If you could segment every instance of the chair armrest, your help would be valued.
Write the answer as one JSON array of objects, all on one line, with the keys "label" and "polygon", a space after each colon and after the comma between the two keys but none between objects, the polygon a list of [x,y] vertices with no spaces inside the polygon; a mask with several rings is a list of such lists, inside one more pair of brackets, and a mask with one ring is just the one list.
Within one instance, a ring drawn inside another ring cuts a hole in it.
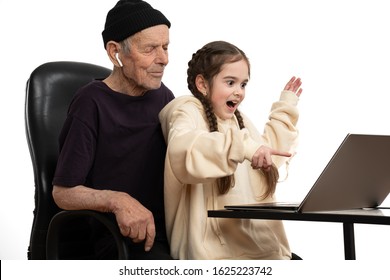
[{"label": "chair armrest", "polygon": [[62,229],[77,219],[84,218],[94,218],[103,224],[109,231],[112,235],[114,239],[117,246],[118,252],[118,259],[129,259],[129,250],[124,238],[125,238],[120,232],[118,225],[111,220],[104,214],[96,211],[88,210],[65,210],[56,214],[52,219],[49,225],[47,234],[46,245],[46,255],[47,259],[56,260],[60,259],[60,233]]}]

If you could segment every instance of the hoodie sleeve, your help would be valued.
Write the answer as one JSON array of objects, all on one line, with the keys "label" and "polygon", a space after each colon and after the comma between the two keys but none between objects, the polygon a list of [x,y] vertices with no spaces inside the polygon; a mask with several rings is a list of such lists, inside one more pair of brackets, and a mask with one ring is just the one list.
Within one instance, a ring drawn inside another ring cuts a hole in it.
[{"label": "hoodie sleeve", "polygon": [[[281,152],[289,152],[294,155],[298,140],[299,132],[296,126],[298,121],[299,115],[297,104],[299,100],[295,93],[288,91],[282,91],[279,100],[272,104],[271,110],[269,116],[269,120],[265,123],[263,134],[255,136],[257,131],[253,124],[247,119],[245,119],[245,124],[251,132],[251,134],[257,142],[259,141]],[[289,158],[277,156],[273,156],[273,160],[276,166],[279,167],[283,165]]]},{"label": "hoodie sleeve", "polygon": [[186,102],[182,102],[178,98],[169,104],[160,114],[160,118],[165,138],[168,144],[167,153],[169,167],[181,183],[186,184],[190,184],[203,183],[209,180],[233,174],[237,167],[238,163],[242,162],[246,159],[250,160],[254,153],[262,144],[252,139],[248,130],[244,129],[240,130],[234,126],[224,133],[218,132],[209,132],[207,124],[203,116],[203,110],[202,106],[198,100],[192,97],[187,97]]}]

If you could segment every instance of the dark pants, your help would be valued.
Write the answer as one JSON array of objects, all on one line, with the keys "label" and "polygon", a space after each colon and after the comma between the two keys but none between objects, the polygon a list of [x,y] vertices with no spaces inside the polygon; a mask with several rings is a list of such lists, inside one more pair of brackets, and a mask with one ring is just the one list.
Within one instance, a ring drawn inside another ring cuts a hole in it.
[{"label": "dark pants", "polygon": [[[146,252],[144,249],[144,242],[139,243],[135,243],[129,238],[125,238],[130,254],[129,259],[134,260],[172,260],[172,257],[170,255],[170,250],[168,242],[165,233],[165,228],[156,233],[155,240],[153,246],[150,251]],[[107,260],[111,260],[118,259],[118,250],[114,239],[111,233],[99,222],[95,220],[91,220],[90,225],[92,229],[93,234],[92,235],[96,259]],[[113,223],[116,222],[115,217],[109,213],[108,217],[112,219]]]},{"label": "dark pants", "polygon": [[[128,258],[131,260],[172,260],[168,243],[166,240],[160,240],[156,239],[153,246],[150,251],[146,252],[144,249],[144,242],[138,243],[132,242],[129,237],[126,241],[128,245],[130,257]],[[106,259],[104,260],[118,259],[117,248],[115,242],[111,236],[106,236],[103,238],[101,238],[95,242],[95,252],[98,259]]]}]

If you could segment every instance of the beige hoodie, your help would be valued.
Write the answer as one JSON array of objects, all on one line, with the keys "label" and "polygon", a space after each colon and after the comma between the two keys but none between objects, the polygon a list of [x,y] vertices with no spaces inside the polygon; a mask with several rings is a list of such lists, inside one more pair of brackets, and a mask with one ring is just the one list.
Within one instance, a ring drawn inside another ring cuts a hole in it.
[{"label": "beige hoodie", "polygon": [[[298,98],[293,92],[283,91],[279,101],[273,104],[269,119],[261,135],[247,117],[243,114],[245,129],[240,130],[236,118],[228,120],[218,120],[219,131],[210,133],[202,104],[194,96],[181,96],[170,102],[160,113],[160,119],[165,139],[168,144],[165,168],[165,210],[167,231],[172,256],[177,259],[289,259],[291,254],[282,221],[218,218],[207,218],[207,210],[221,209],[228,204],[254,203],[260,201],[264,191],[265,179],[261,172],[251,167],[250,160],[257,149],[263,144],[281,151],[293,152],[298,135],[296,125],[298,118],[297,104]],[[226,194],[220,195],[214,183],[216,178],[234,174],[235,178],[235,186]],[[273,157],[274,163],[279,167],[284,164],[287,158]],[[264,201],[271,201],[275,198],[268,198]]]}]

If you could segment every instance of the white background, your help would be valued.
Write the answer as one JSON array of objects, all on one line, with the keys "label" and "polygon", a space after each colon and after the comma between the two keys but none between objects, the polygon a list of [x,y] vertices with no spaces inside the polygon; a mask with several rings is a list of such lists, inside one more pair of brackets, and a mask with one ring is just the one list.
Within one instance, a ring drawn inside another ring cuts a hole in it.
[{"label": "white background", "polygon": [[[262,0],[243,0],[239,1],[223,0],[164,1],[150,0],[151,5],[163,12],[171,21],[170,62],[163,80],[177,96],[189,94],[186,84],[187,63],[193,52],[211,40],[227,40],[242,48],[249,56],[252,66],[252,73],[242,110],[248,114],[261,130],[267,118],[271,103],[278,98],[281,90],[293,74],[303,79],[303,92],[299,105],[301,116],[298,124],[300,131],[300,142],[297,154],[291,163],[288,181],[279,185],[278,193],[279,199],[298,200],[302,199],[347,133],[390,134],[390,115],[388,105],[390,67],[389,14],[387,0],[328,0],[324,1]],[[112,68],[104,49],[101,37],[107,11],[115,4],[117,0],[70,0],[66,1],[48,0],[0,0],[0,77],[1,81],[0,124],[1,133],[0,144],[1,177],[0,190],[0,260],[26,260],[34,207],[34,183],[32,167],[24,130],[24,110],[25,84],[32,70],[41,64],[49,61],[64,60],[84,61]],[[292,250],[307,260],[343,260],[342,224],[310,222],[285,222]],[[382,260],[387,257],[390,250],[390,226],[355,225],[356,252],[358,260]],[[390,198],[383,205],[390,206]]]}]

